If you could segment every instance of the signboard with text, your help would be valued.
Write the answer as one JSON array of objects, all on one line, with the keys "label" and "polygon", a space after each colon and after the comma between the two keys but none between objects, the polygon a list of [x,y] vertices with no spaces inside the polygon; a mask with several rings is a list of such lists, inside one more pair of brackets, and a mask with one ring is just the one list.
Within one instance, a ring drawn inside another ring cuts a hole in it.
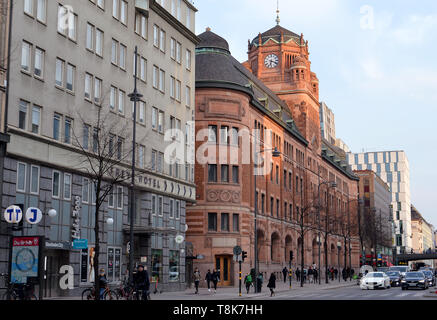
[{"label": "signboard with text", "polygon": [[14,283],[27,283],[28,278],[35,278],[39,277],[39,268],[41,248],[42,242],[40,237],[28,237],[12,237],[12,244],[10,254],[10,281]]}]

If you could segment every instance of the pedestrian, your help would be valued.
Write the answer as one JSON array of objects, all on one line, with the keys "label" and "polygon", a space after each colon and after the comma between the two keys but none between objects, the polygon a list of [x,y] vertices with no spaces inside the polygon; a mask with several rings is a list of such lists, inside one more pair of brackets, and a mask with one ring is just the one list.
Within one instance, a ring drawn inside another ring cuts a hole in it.
[{"label": "pedestrian", "polygon": [[107,277],[106,279],[105,269],[101,268],[103,269],[100,269],[99,280],[98,278],[99,283],[100,293],[99,291],[100,300],[103,300],[104,293],[106,289],[108,282]]},{"label": "pedestrian", "polygon": [[299,282],[300,282],[300,278],[301,274],[299,267],[298,267],[295,272],[296,276],[296,280]]},{"label": "pedestrian", "polygon": [[312,283],[313,281],[313,270],[311,265],[308,270],[308,279],[309,283]]},{"label": "pedestrian", "polygon": [[220,276],[219,272],[215,269],[213,269],[212,277],[212,281],[214,286],[214,293],[216,293],[217,288],[217,284],[219,280]]},{"label": "pedestrian", "polygon": [[252,285],[252,277],[250,273],[248,273],[245,277],[244,282],[246,287],[247,293],[248,294],[249,294],[249,290],[251,285]]},{"label": "pedestrian", "polygon": [[256,280],[257,281],[256,286],[257,284],[257,292],[260,293],[261,293],[262,286],[263,282],[263,277],[262,273],[259,273]]},{"label": "pedestrian", "polygon": [[143,292],[142,296],[142,300],[146,300],[149,294],[150,284],[149,276],[143,265],[139,265],[137,271],[134,276],[133,280],[134,282],[134,286],[136,293],[137,300],[140,300],[139,295],[141,290]]},{"label": "pedestrian", "polygon": [[210,292],[211,291],[210,286],[210,284],[212,280],[212,274],[209,268],[205,277],[205,281],[207,282],[208,291]]},{"label": "pedestrian", "polygon": [[347,278],[346,268],[343,268],[342,272],[342,276],[344,280],[345,282]]},{"label": "pedestrian", "polygon": [[199,268],[195,268],[194,274],[194,278],[195,288],[196,289],[195,294],[198,294],[199,290],[199,286],[201,277],[200,271],[197,269]]},{"label": "pedestrian", "polygon": [[274,288],[275,290],[276,284],[276,277],[273,272],[272,274],[271,272],[271,275],[269,279],[267,287],[269,288],[271,293],[271,297],[275,295]]},{"label": "pedestrian", "polygon": [[346,269],[347,273],[346,271],[346,278],[349,278],[351,273],[351,270],[348,266]]},{"label": "pedestrian", "polygon": [[334,269],[332,266],[330,272],[331,276],[331,280],[334,280]]},{"label": "pedestrian", "polygon": [[307,269],[303,269],[303,282],[306,283],[307,279]]},{"label": "pedestrian", "polygon": [[318,271],[319,270],[315,269],[313,271],[314,282],[317,283],[318,279]]},{"label": "pedestrian", "polygon": [[354,276],[354,271],[355,273],[354,269],[351,269],[351,274],[350,278],[353,278]]},{"label": "pedestrian", "polygon": [[287,269],[285,266],[282,271],[284,283],[286,283],[287,275],[288,271],[287,273]]},{"label": "pedestrian", "polygon": [[334,270],[335,279],[337,279],[338,273],[338,271],[336,267]]}]

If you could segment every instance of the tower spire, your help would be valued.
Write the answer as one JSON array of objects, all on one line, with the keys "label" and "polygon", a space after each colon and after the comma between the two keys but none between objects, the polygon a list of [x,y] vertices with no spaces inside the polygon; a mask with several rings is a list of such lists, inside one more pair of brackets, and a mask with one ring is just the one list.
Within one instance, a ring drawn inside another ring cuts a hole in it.
[{"label": "tower spire", "polygon": [[280,22],[279,12],[280,14],[279,7],[279,0],[277,0],[277,9],[276,11],[277,15],[276,22],[278,26]]}]

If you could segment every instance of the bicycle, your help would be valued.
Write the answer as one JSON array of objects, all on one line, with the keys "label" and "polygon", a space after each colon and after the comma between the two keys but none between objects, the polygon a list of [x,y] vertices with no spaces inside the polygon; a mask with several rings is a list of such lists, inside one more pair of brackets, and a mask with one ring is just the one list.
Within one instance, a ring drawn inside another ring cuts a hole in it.
[{"label": "bicycle", "polygon": [[[83,289],[82,296],[82,300],[95,300],[96,296],[95,295],[95,287],[91,287],[84,290]],[[111,300],[118,299],[117,294],[107,286],[106,285],[103,295],[103,300]]]},{"label": "bicycle", "polygon": [[125,282],[120,284],[119,288],[115,289],[115,292],[117,300],[121,298],[123,298],[127,300],[133,300],[133,294],[134,290],[133,286]]},{"label": "bicycle", "polygon": [[[151,300],[150,291],[148,290],[137,290],[135,289],[132,293],[132,300]],[[144,299],[144,294],[146,294],[146,299]]]},{"label": "bicycle", "polygon": [[6,292],[2,295],[2,300],[37,300],[37,298],[35,294],[34,293],[34,287],[33,285],[28,283],[24,284],[20,284],[11,282],[7,282],[8,276],[8,274],[2,273],[0,277],[6,280],[3,282],[7,283],[7,285]]}]

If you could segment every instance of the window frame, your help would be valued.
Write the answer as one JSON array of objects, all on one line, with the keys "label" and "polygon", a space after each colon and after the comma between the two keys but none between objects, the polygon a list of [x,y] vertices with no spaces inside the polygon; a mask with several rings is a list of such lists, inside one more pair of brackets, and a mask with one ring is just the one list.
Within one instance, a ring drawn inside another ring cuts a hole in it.
[{"label": "window frame", "polygon": [[[27,178],[27,163],[26,163],[19,161],[17,162],[16,181],[16,192],[21,192],[25,193],[26,192]],[[18,184],[19,178],[19,167],[20,165],[24,165],[24,187],[23,189],[19,189],[19,182]]]}]

